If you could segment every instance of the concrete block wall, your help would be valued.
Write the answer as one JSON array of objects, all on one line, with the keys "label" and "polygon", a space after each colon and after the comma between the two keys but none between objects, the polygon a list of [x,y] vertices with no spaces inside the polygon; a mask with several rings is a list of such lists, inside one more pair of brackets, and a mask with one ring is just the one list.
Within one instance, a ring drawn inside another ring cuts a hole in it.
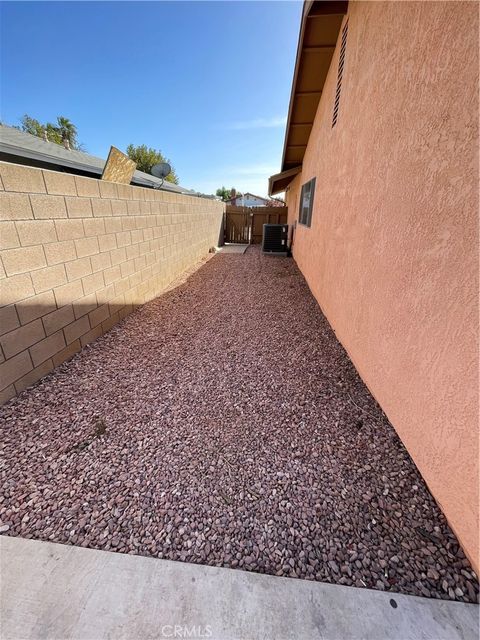
[{"label": "concrete block wall", "polygon": [[179,274],[207,254],[211,247],[218,245],[224,205],[216,201],[138,187],[115,184],[94,179],[0,162],[0,404],[17,394],[104,333],[139,305],[157,296]]}]

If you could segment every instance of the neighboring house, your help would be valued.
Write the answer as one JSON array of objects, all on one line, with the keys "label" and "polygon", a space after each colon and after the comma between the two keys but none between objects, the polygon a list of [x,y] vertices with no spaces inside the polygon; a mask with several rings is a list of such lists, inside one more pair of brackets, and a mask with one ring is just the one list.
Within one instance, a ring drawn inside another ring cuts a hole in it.
[{"label": "neighboring house", "polygon": [[[89,177],[100,178],[105,164],[105,160],[78,150],[67,149],[63,146],[55,143],[46,141],[41,138],[8,126],[0,125],[0,161],[8,162],[57,171],[61,171]],[[178,185],[165,181],[163,182],[155,176],[136,170],[130,184],[138,186],[157,188],[178,193],[195,193]]]},{"label": "neighboring house", "polygon": [[467,2],[317,2],[306,2],[304,6],[280,173],[270,178],[270,195],[286,190],[290,224],[294,224],[293,255],[321,307],[364,380],[392,422],[475,567],[479,567],[478,520],[478,304],[478,4]]},{"label": "neighboring house", "polygon": [[264,198],[260,196],[257,196],[248,192],[244,193],[245,194],[238,193],[234,190],[232,190],[232,197],[226,201],[226,204],[236,206],[254,207],[269,206],[283,206],[283,203],[281,203],[277,200],[273,200],[269,198]]}]

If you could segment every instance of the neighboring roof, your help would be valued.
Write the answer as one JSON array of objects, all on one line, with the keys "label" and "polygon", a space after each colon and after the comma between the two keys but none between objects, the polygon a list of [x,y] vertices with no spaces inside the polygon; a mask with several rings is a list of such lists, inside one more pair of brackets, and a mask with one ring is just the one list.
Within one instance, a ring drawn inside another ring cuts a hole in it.
[{"label": "neighboring roof", "polygon": [[245,192],[244,194],[240,193],[236,193],[236,195],[225,201],[228,202],[234,200],[239,199],[250,196],[254,198],[268,202],[269,198],[258,196],[249,192]]},{"label": "neighboring roof", "polygon": [[[0,125],[0,154],[6,154],[15,158],[25,159],[56,166],[61,167],[72,173],[81,172],[101,176],[106,161],[95,156],[79,151],[66,149],[61,145],[51,142],[47,142],[36,136],[5,125]],[[158,188],[161,184],[161,180],[149,174],[136,170],[130,184]],[[160,189],[173,192],[197,194],[178,185],[165,181]]]},{"label": "neighboring roof", "polygon": [[343,18],[348,8],[348,0],[308,0],[304,2],[288,115],[281,169],[282,173],[292,169],[301,167],[318,106],[336,45]]}]

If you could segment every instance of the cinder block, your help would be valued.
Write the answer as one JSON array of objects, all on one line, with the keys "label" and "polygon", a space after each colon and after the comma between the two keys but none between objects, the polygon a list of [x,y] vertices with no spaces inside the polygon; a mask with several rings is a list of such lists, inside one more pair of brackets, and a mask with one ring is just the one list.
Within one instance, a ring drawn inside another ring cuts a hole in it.
[{"label": "cinder block", "polygon": [[53,289],[66,283],[67,280],[64,265],[62,264],[48,267],[31,273],[32,279],[36,293],[40,293],[49,289]]},{"label": "cinder block", "polygon": [[43,362],[58,352],[66,346],[64,336],[62,331],[57,332],[39,342],[30,348],[30,353],[34,366],[36,367]]},{"label": "cinder block", "polygon": [[146,260],[146,265],[149,266],[155,264],[156,260],[155,253],[154,252],[150,252],[145,255]]},{"label": "cinder block", "polygon": [[136,225],[135,218],[133,217],[124,217],[126,218],[122,218],[122,231],[131,231],[136,229]]},{"label": "cinder block", "polygon": [[114,233],[111,233],[106,235],[100,236],[98,238],[100,250],[101,252],[110,251],[117,247],[116,242],[116,237]]},{"label": "cinder block", "polygon": [[115,296],[115,287],[114,282],[101,289],[96,292],[96,295],[98,306],[101,306],[102,304],[109,303]]},{"label": "cinder block", "polygon": [[143,214],[151,214],[152,210],[151,209],[151,203],[147,201],[141,201],[140,204],[140,213]]},{"label": "cinder block", "polygon": [[63,172],[57,172],[44,170],[43,174],[46,186],[47,193],[55,195],[63,195],[76,196],[77,194],[74,176]]},{"label": "cinder block", "polygon": [[92,199],[92,208],[94,217],[101,217],[112,216],[112,211],[110,201],[105,199]]},{"label": "cinder block", "polygon": [[100,194],[102,198],[117,198],[117,187],[116,183],[100,180],[99,185]]},{"label": "cinder block", "polygon": [[128,212],[127,207],[127,202],[123,200],[117,200],[119,199],[115,200],[111,200],[112,215],[115,216],[127,216]]},{"label": "cinder block", "polygon": [[[140,245],[138,244],[134,244],[136,245],[131,245],[126,247],[126,254],[127,260],[129,260],[130,261],[138,256],[140,252]],[[132,234],[134,233],[133,231]]]},{"label": "cinder block", "polygon": [[93,255],[99,253],[99,248],[98,241],[96,237],[91,237],[75,240],[75,245],[77,254],[79,258]]},{"label": "cinder block", "polygon": [[75,321],[72,305],[66,305],[55,311],[42,317],[42,320],[46,335],[48,336],[69,324]]},{"label": "cinder block", "polygon": [[127,304],[120,310],[119,311],[119,320],[123,319],[125,317],[130,314],[133,310],[133,306],[131,304]]},{"label": "cinder block", "polygon": [[96,294],[93,293],[78,299],[73,303],[74,313],[77,319],[87,314],[98,306]]},{"label": "cinder block", "polygon": [[26,298],[35,294],[35,292],[30,274],[26,272],[25,274],[21,274],[8,278],[4,278],[0,279],[0,305],[7,305],[16,302],[20,299]]},{"label": "cinder block", "polygon": [[126,251],[124,247],[113,250],[110,253],[112,265],[120,264],[121,263],[126,261]]},{"label": "cinder block", "polygon": [[23,246],[32,246],[56,241],[57,239],[54,222],[49,220],[29,220],[25,221],[17,221],[15,224],[22,247]]},{"label": "cinder block", "polygon": [[74,260],[77,258],[74,241],[63,241],[61,242],[54,242],[49,244],[45,244],[44,246],[47,262],[50,265],[63,263]]},{"label": "cinder block", "polygon": [[0,405],[2,405],[12,398],[16,395],[16,391],[14,386],[13,384],[0,391]]},{"label": "cinder block", "polygon": [[140,201],[138,200],[132,200],[127,202],[127,211],[130,216],[135,216],[140,215],[141,211],[140,210]]},{"label": "cinder block", "polygon": [[103,271],[111,266],[111,259],[109,253],[99,253],[101,254],[94,255],[90,257],[92,269],[94,273],[101,270]]},{"label": "cinder block", "polygon": [[110,284],[111,282],[115,282],[115,280],[118,280],[122,275],[120,270],[120,266],[118,264],[109,269],[105,269],[103,273],[104,281],[105,279],[105,284]]},{"label": "cinder block", "polygon": [[33,212],[30,201],[29,196],[25,194],[7,193],[2,191],[0,194],[0,219],[5,220],[12,220],[33,219]]},{"label": "cinder block", "polygon": [[15,384],[15,389],[17,394],[35,383],[43,377],[53,370],[54,366],[52,359],[48,359],[43,363],[39,366],[34,369],[18,380]]},{"label": "cinder block", "polygon": [[130,232],[128,231],[124,231],[116,234],[117,242],[117,246],[119,247],[123,247],[131,244],[131,239]]},{"label": "cinder block", "polygon": [[92,178],[88,178],[79,176],[75,176],[76,187],[78,196],[93,197],[100,198],[99,184],[99,180]]},{"label": "cinder block", "polygon": [[82,278],[82,283],[85,295],[95,292],[105,286],[103,275],[103,272],[98,272]]},{"label": "cinder block", "polygon": [[82,284],[80,279],[78,279],[61,286],[54,289],[53,293],[58,307],[63,306],[83,297],[83,289]]},{"label": "cinder block", "polygon": [[134,288],[130,287],[125,293],[125,301],[127,306],[132,306],[136,303],[135,292]]},{"label": "cinder block", "polygon": [[102,329],[101,325],[99,325],[85,334],[81,336],[80,341],[82,347],[83,347],[92,342],[96,339],[102,335]]},{"label": "cinder block", "polygon": [[20,242],[15,225],[14,221],[0,221],[0,250],[8,249],[18,247],[20,246]]},{"label": "cinder block", "polygon": [[10,332],[20,326],[20,323],[15,306],[13,304],[8,306],[0,307],[0,335]]},{"label": "cinder block", "polygon": [[128,185],[120,184],[117,185],[118,197],[120,199],[127,199],[129,200],[133,199],[133,194],[132,189],[133,188]]},{"label": "cinder block", "polygon": [[63,329],[65,337],[66,343],[70,344],[86,333],[90,330],[90,326],[88,317],[89,316],[85,315],[74,322]]},{"label": "cinder block", "polygon": [[46,266],[46,261],[44,252],[42,246],[37,246],[35,247],[24,247],[6,250],[2,252],[3,265],[8,276],[29,272]]},{"label": "cinder block", "polygon": [[0,365],[0,388],[3,389],[9,386],[28,372],[33,369],[32,363],[28,351],[25,351],[11,358]]},{"label": "cinder block", "polygon": [[65,348],[54,356],[53,359],[54,366],[56,367],[58,366],[81,350],[81,345],[79,340],[76,340],[70,344]]},{"label": "cinder block", "polygon": [[38,319],[28,324],[20,327],[4,335],[0,339],[0,344],[7,360],[8,359],[38,342],[45,337],[45,334],[41,320]]},{"label": "cinder block", "polygon": [[123,293],[120,293],[114,297],[109,303],[110,307],[113,311],[118,312],[118,309],[123,308],[124,305],[125,307],[125,297]]},{"label": "cinder block", "polygon": [[148,227],[149,222],[149,218],[146,216],[140,215],[136,217],[137,230],[138,229],[142,229]]},{"label": "cinder block", "polygon": [[83,258],[80,258],[73,261],[69,262],[65,265],[67,277],[69,281],[78,280],[76,279],[82,278],[92,273],[92,270],[90,260],[87,256]]},{"label": "cinder block", "polygon": [[142,269],[146,266],[146,259],[144,255],[140,255],[139,257],[134,260],[135,270],[136,271],[138,271]]},{"label": "cinder block", "polygon": [[102,329],[103,333],[105,333],[110,330],[113,326],[119,322],[119,315],[118,311],[113,314],[106,320],[102,323]]},{"label": "cinder block", "polygon": [[124,293],[128,290],[130,286],[129,279],[130,278],[126,277],[119,280],[118,280],[114,283],[115,289],[115,294],[118,295],[122,293]]},{"label": "cinder block", "polygon": [[84,228],[84,232],[86,237],[93,236],[97,237],[105,234],[105,221],[101,218],[93,218],[91,219],[87,219],[83,221]]},{"label": "cinder block", "polygon": [[42,316],[52,312],[57,308],[56,305],[54,295],[52,291],[46,291],[46,292],[27,298],[16,303],[16,310],[21,324],[25,325]]},{"label": "cinder block", "polygon": [[134,264],[134,260],[130,260],[120,265],[121,274],[122,278],[131,275],[135,270]]},{"label": "cinder block", "polygon": [[111,217],[113,218],[106,219],[105,222],[105,227],[106,233],[117,233],[122,231],[122,219],[118,217]]},{"label": "cinder block", "polygon": [[46,189],[42,173],[42,170],[10,163],[0,162],[0,174],[5,190],[10,191],[28,193],[45,193]]},{"label": "cinder block", "polygon": [[55,225],[58,239],[59,241],[68,240],[73,240],[78,239],[84,237],[84,229],[82,220],[77,220],[69,219],[67,220],[59,220],[55,221]]},{"label": "cinder block", "polygon": [[139,273],[134,273],[133,275],[129,277],[130,284],[130,288],[134,289],[135,288],[141,283],[141,274]]},{"label": "cinder block", "polygon": [[90,198],[84,197],[65,197],[66,202],[67,212],[69,218],[85,218],[92,217],[93,215],[92,207]]},{"label": "cinder block", "polygon": [[108,304],[104,304],[93,311],[89,314],[90,326],[93,328],[100,324],[109,317],[110,313]]},{"label": "cinder block", "polygon": [[64,197],[60,196],[48,195],[31,194],[30,198],[35,219],[67,218],[67,212]]}]

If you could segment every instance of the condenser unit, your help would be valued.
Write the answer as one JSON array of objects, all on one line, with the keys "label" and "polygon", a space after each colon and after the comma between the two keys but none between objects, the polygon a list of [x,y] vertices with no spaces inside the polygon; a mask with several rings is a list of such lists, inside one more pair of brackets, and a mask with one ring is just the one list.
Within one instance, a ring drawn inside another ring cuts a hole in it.
[{"label": "condenser unit", "polygon": [[265,253],[271,253],[271,254],[287,256],[288,254],[288,224],[264,224],[263,229],[262,251]]}]

